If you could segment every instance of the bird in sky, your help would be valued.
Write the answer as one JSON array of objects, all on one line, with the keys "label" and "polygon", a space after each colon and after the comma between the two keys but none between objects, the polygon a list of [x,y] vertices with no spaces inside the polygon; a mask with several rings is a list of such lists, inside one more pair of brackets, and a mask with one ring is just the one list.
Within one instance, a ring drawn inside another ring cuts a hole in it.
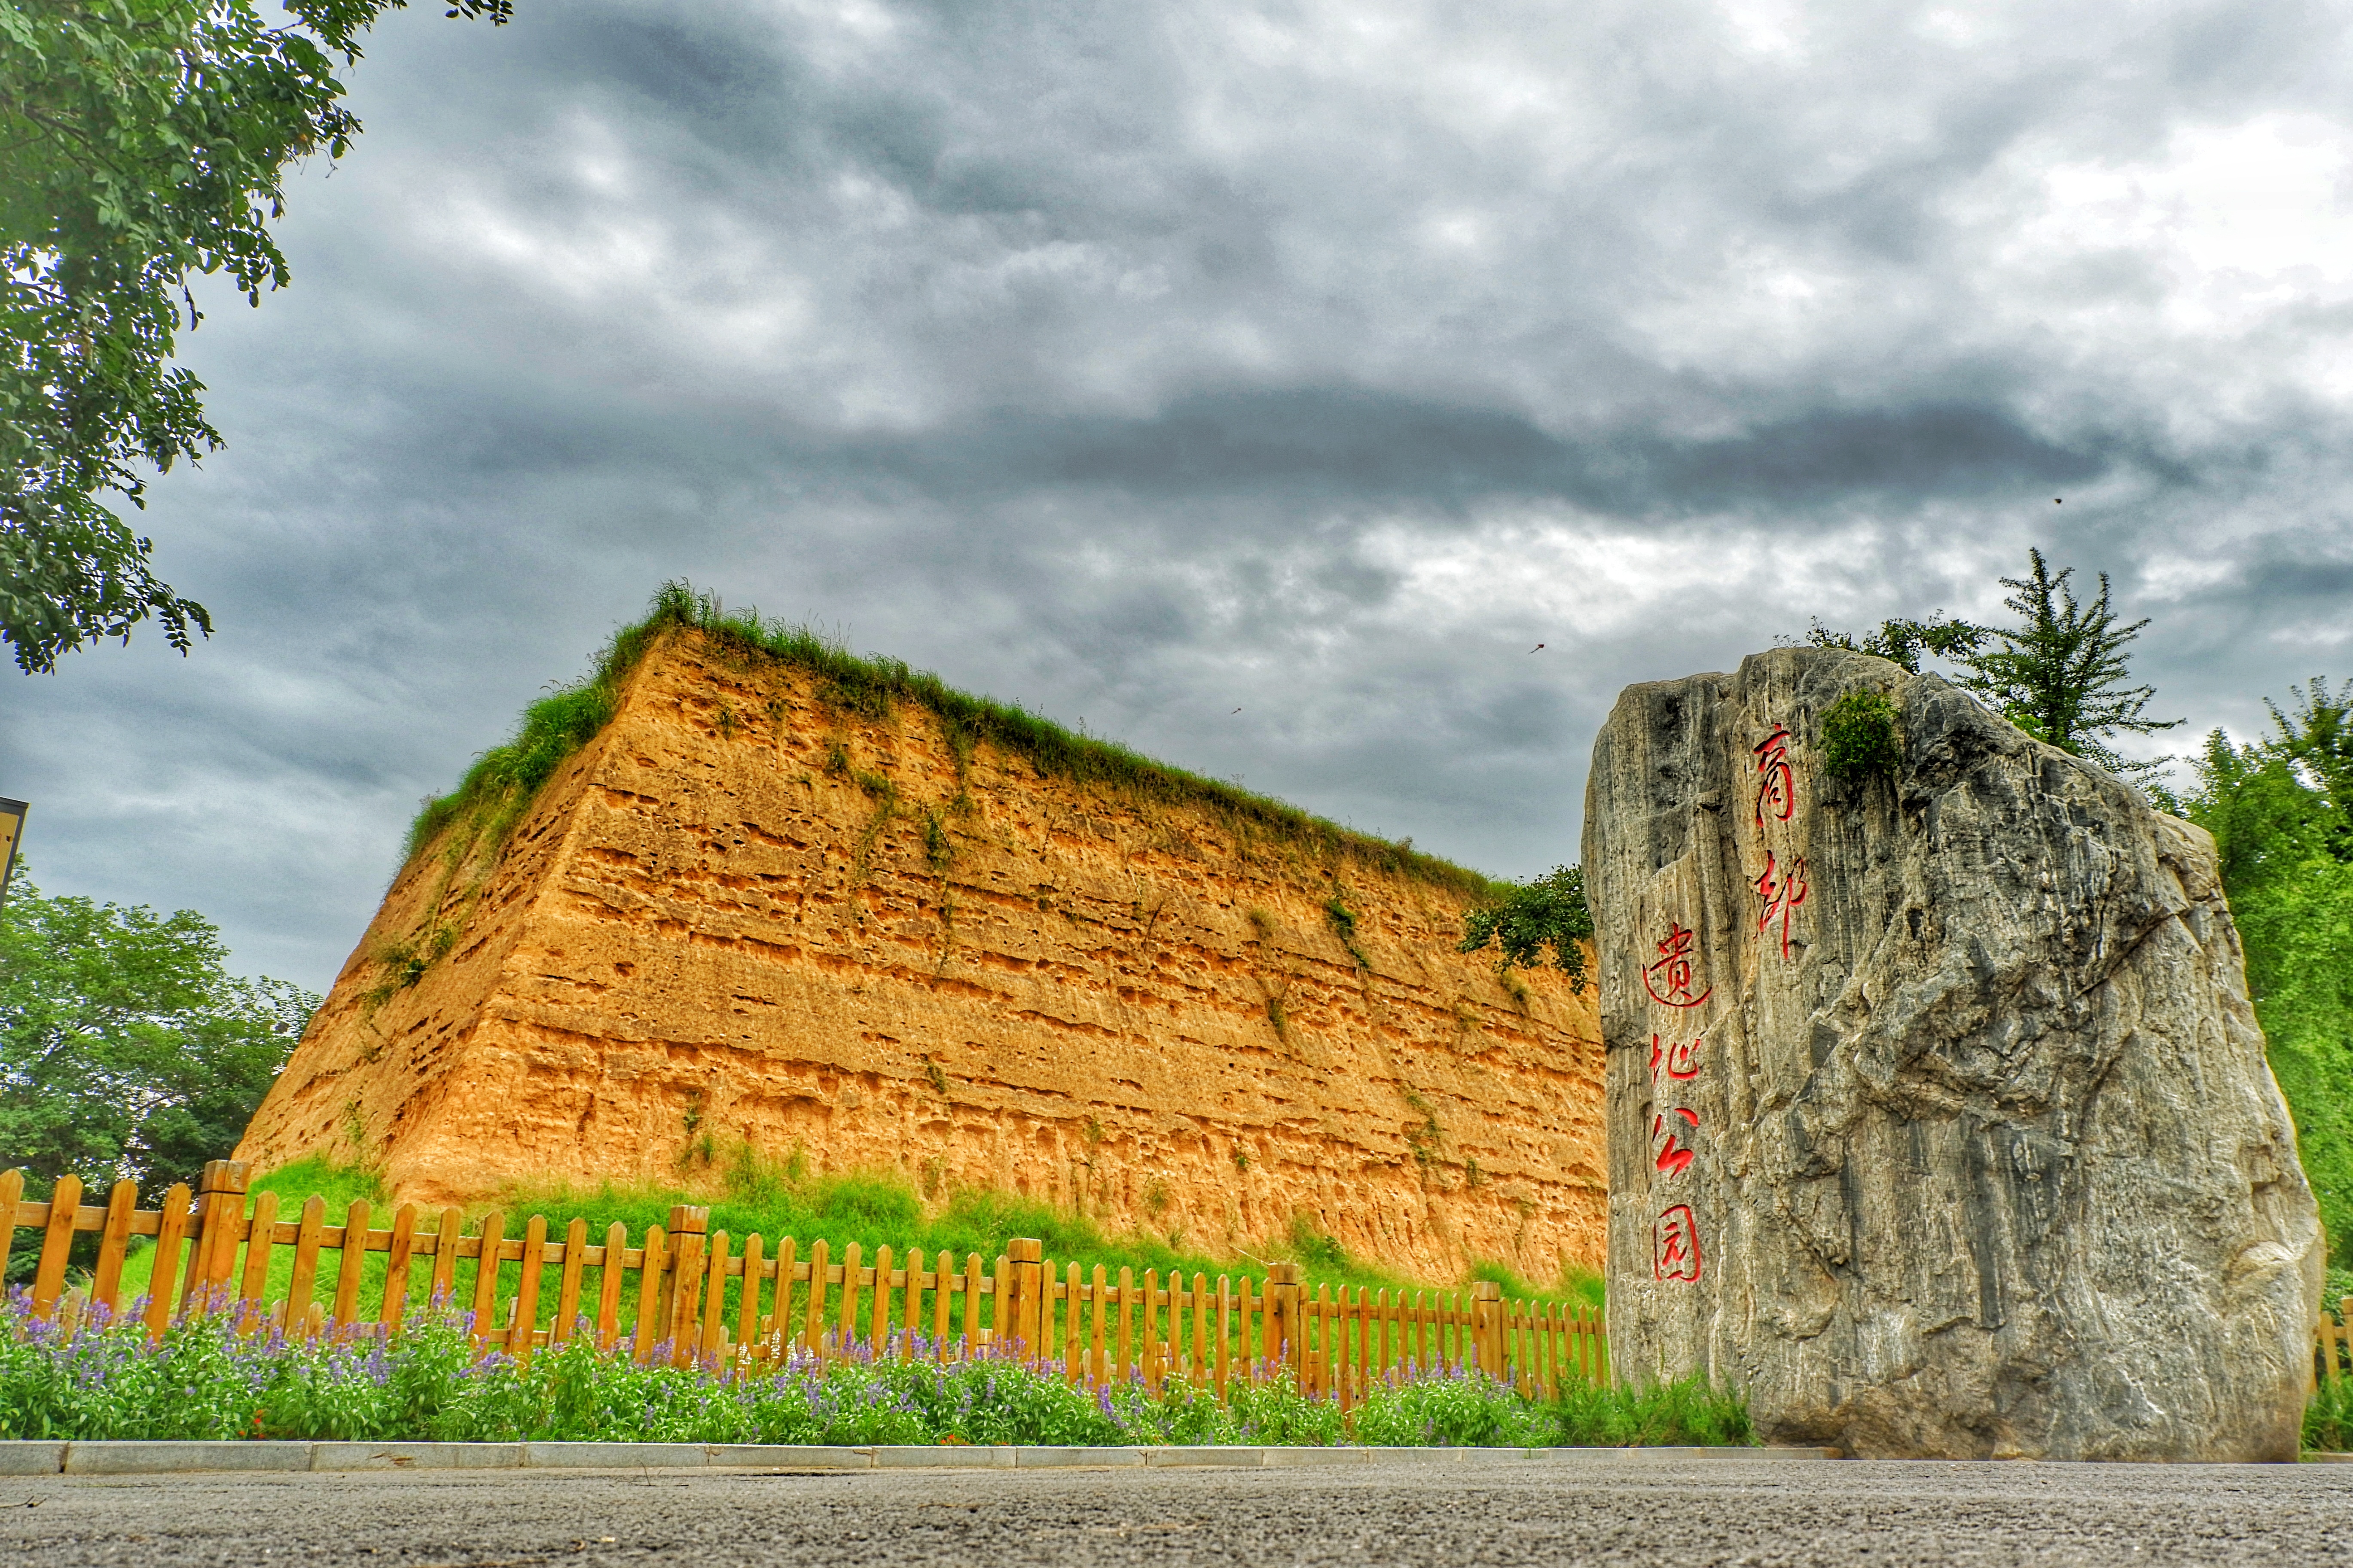
[{"label": "bird in sky", "polygon": [[1530,650],[1531,654],[1535,652],[1541,651],[1548,645],[1540,641],[1535,647]]},{"label": "bird in sky", "polygon": [[1243,710],[1240,707],[1238,707],[1232,710],[1232,714],[1238,714]]}]

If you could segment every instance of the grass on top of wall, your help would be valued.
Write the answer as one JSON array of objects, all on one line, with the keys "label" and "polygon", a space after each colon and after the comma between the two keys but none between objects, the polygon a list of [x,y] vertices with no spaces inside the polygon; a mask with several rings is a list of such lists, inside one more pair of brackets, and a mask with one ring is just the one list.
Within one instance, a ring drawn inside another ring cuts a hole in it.
[{"label": "grass on top of wall", "polygon": [[557,767],[599,731],[617,710],[620,685],[662,632],[697,630],[735,658],[768,661],[817,675],[828,702],[841,711],[881,720],[902,702],[935,715],[959,758],[984,744],[1025,760],[1042,775],[1078,784],[1116,787],[1168,803],[1206,808],[1244,829],[1301,847],[1320,857],[1346,858],[1482,899],[1499,897],[1508,887],[1432,855],[1328,821],[1282,801],[1152,759],[1124,745],[1079,733],[1018,704],[971,695],[892,658],[863,658],[813,628],[763,617],[754,611],[726,613],[716,595],[674,580],[656,593],[647,617],[616,633],[584,679],[531,704],[512,738],[479,756],[454,792],[427,803],[412,824],[406,845],[410,859],[456,827],[460,836],[446,846],[455,859],[501,843]]}]

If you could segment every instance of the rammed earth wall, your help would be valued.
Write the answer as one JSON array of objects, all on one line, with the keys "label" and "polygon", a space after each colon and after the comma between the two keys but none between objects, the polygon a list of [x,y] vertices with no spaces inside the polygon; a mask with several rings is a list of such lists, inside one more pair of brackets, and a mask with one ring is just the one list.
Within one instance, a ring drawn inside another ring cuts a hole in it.
[{"label": "rammed earth wall", "polygon": [[[1602,1259],[1605,1194],[1599,1031],[1593,1001],[1552,972],[1499,979],[1490,960],[1453,952],[1469,894],[1197,807],[1046,777],[1024,759],[983,745],[962,762],[930,712],[905,701],[881,717],[841,711],[806,670],[670,632],[626,680],[617,717],[548,784],[492,867],[450,870],[433,845],[404,870],[237,1153],[264,1168],[310,1153],[380,1160],[398,1196],[431,1203],[486,1196],[508,1183],[618,1178],[707,1184],[735,1151],[898,1174],[933,1196],[960,1186],[1008,1189],[1082,1212],[1110,1228],[1183,1233],[1188,1244],[1241,1247],[1303,1217],[1361,1254],[1424,1276],[1455,1277],[1469,1259],[1499,1259],[1539,1277]],[[381,957],[397,947],[430,955],[442,925],[451,942],[410,985]],[[1345,942],[1326,907],[1336,895],[1356,919]]]}]

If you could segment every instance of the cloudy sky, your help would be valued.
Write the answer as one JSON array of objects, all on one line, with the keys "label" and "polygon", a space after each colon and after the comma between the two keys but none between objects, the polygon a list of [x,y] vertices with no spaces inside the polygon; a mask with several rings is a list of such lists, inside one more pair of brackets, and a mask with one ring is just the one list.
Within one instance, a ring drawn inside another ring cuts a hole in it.
[{"label": "cloudy sky", "polygon": [[2261,4],[1298,3],[824,4],[526,0],[504,30],[395,13],[350,79],[367,132],[343,163],[301,174],[281,233],[296,282],[255,311],[223,295],[186,348],[229,448],[160,483],[146,519],[164,574],[214,610],[220,634],[184,662],[151,636],[72,656],[54,678],[0,677],[0,792],[34,801],[26,855],[43,887],[212,915],[244,969],[324,987],[374,910],[408,816],[672,575],[1320,812],[1513,877],[1574,858],[1590,736],[1622,684],[1728,666],[1782,635],[1937,609],[1990,618],[2030,545],[2114,581],[2164,714],[2253,733],[2289,680],[2353,672],[2353,62],[2344,6]]}]

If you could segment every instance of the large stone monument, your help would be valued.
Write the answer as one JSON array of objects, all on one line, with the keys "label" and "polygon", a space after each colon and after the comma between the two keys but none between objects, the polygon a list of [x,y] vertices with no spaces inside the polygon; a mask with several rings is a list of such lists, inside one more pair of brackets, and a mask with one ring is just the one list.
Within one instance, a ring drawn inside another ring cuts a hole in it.
[{"label": "large stone monument", "polygon": [[[1589,780],[1583,856],[1598,930],[1610,1148],[1609,1331],[1621,1377],[1707,1376],[1745,1389],[1767,1441],[1833,1444],[1855,1455],[2253,1461],[2295,1457],[2323,1252],[2316,1211],[2251,1005],[2211,839],[2101,769],[2031,739],[1941,679],[1841,650],[1784,648],[1746,658],[1739,670],[1629,688],[1599,735]],[[1877,771],[1834,776],[1823,760],[1822,715],[1844,693],[1883,693],[1900,721],[1901,762]]]}]

